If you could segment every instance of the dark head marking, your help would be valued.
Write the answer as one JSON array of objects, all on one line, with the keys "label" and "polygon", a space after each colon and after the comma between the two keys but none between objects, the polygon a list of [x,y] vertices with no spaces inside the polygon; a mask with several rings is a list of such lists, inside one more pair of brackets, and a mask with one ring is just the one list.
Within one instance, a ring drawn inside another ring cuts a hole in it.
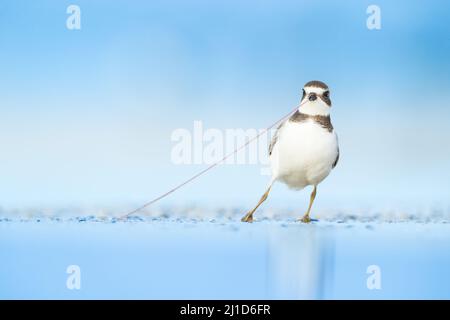
[{"label": "dark head marking", "polygon": [[[314,80],[316,81],[310,81],[305,84],[304,87],[316,88],[320,88],[324,91],[320,94],[318,94],[318,97],[329,106],[331,107],[331,101],[329,93],[329,89],[327,85],[324,83],[320,81]],[[301,101],[303,101],[306,96],[306,93],[304,88],[302,93],[303,93]]]},{"label": "dark head marking", "polygon": [[320,81],[314,80],[315,81],[310,81],[305,84],[304,87],[314,87],[321,88],[325,90],[329,89],[328,88],[328,86],[324,83]]},{"label": "dark head marking", "polygon": [[320,97],[327,105],[331,107],[331,101],[329,91],[328,89],[321,94],[323,95],[320,95]]}]

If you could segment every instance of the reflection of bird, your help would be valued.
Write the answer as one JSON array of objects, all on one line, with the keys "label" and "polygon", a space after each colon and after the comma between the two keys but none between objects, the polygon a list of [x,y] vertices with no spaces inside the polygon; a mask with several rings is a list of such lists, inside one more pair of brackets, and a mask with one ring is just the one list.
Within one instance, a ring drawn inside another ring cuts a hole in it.
[{"label": "reflection of bird", "polygon": [[330,111],[331,103],[328,86],[321,81],[310,81],[304,85],[302,101],[299,108],[293,115],[279,126],[269,146],[269,156],[272,172],[272,178],[266,191],[254,209],[250,211],[242,218],[242,222],[252,222],[254,212],[266,199],[274,182],[278,180],[285,183],[291,188],[299,190],[309,185],[313,186],[308,210],[300,220],[306,223],[311,221],[309,214],[316,195],[317,185],[325,179],[338,162],[339,156],[338,140],[330,119]]}]

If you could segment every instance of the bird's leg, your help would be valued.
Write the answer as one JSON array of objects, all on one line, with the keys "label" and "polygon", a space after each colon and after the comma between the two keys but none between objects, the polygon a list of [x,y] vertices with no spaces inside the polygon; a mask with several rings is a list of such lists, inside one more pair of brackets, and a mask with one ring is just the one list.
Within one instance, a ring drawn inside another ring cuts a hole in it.
[{"label": "bird's leg", "polygon": [[315,198],[317,190],[317,188],[315,185],[314,188],[310,196],[310,200],[307,212],[304,215],[301,219],[298,219],[302,222],[305,223],[309,223],[311,220],[309,216],[311,208]]},{"label": "bird's leg", "polygon": [[241,220],[243,222],[253,222],[253,214],[260,205],[266,200],[271,189],[271,187],[270,185],[259,201],[257,205],[244,216]]}]

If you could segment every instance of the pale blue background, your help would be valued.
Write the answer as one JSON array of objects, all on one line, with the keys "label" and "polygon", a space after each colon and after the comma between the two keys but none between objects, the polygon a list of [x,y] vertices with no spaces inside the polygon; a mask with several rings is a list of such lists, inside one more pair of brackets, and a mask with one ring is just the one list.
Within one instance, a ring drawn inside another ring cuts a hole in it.
[{"label": "pale blue background", "polygon": [[[450,34],[448,1],[376,1],[382,12],[382,30],[372,32],[366,28],[366,1],[29,1],[0,1],[0,207],[0,298],[369,298],[450,298],[449,260],[450,164]],[[296,193],[277,185],[263,209],[289,208],[291,217],[277,210],[279,220],[273,218],[254,224],[239,223],[240,208],[228,221],[219,210],[204,210],[204,222],[188,219],[181,212],[191,204],[247,208],[254,204],[268,182],[258,166],[222,166],[159,203],[169,208],[176,203],[181,210],[167,210],[161,219],[119,223],[112,219],[83,218],[65,219],[58,209],[51,219],[41,218],[40,208],[65,208],[75,217],[100,213],[69,208],[119,208],[141,204],[194,174],[206,166],[175,166],[170,162],[171,134],[177,128],[191,129],[194,120],[202,120],[206,128],[263,128],[291,110],[299,101],[302,84],[315,78],[324,81],[331,87],[333,103],[332,118],[340,138],[341,160],[333,174],[320,186],[313,217],[330,209],[335,213],[332,223],[324,219],[310,225],[296,224],[292,217],[306,209],[308,192]],[[75,3],[81,7],[82,29],[74,32],[66,29],[66,6]],[[66,289],[66,268],[73,263],[82,269],[82,291]],[[373,263],[382,269],[382,290],[368,290],[366,268]],[[381,218],[356,221],[351,217],[365,211],[382,212]],[[427,223],[428,209],[436,210]],[[39,208],[32,214],[22,208]],[[389,224],[390,220],[410,222]]]},{"label": "pale blue background", "polygon": [[[421,224],[416,222],[400,224],[375,224],[369,229],[360,223],[321,223],[308,225],[291,222],[280,224],[273,221],[250,224],[237,222],[217,223],[168,222],[107,224],[103,223],[31,222],[24,223],[0,222],[0,299],[450,299],[449,271],[450,263],[449,224]],[[65,284],[69,276],[65,271],[70,264],[81,268],[81,290],[69,290]],[[380,290],[369,290],[367,286],[367,268],[370,264],[380,267]]]},{"label": "pale blue background", "polygon": [[[450,187],[450,76],[449,1],[376,1],[382,12],[382,30],[372,32],[366,28],[366,8],[372,1],[81,1],[1,1],[0,9],[0,205],[6,208],[42,206],[138,204],[155,196],[198,171],[205,166],[175,166],[170,162],[171,134],[175,128],[192,128],[193,120],[203,120],[205,127],[230,128],[263,128],[290,110],[298,102],[302,85],[313,78],[323,80],[331,87],[334,106],[332,117],[341,142],[341,161],[337,169],[320,187],[317,207],[344,208],[354,206],[447,206]],[[250,206],[257,200],[267,181],[257,166],[222,166],[165,200],[161,204],[222,204],[232,206]],[[294,193],[281,186],[274,189],[270,206],[306,207],[307,193]],[[81,7],[82,28],[79,32],[66,29],[66,7],[73,2]]]}]

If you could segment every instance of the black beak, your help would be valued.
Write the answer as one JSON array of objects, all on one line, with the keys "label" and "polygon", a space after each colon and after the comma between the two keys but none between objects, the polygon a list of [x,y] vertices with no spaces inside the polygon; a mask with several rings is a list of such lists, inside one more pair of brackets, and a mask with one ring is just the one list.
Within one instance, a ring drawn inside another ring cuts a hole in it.
[{"label": "black beak", "polygon": [[317,95],[315,93],[311,93],[309,96],[309,101],[315,101],[317,99]]}]

